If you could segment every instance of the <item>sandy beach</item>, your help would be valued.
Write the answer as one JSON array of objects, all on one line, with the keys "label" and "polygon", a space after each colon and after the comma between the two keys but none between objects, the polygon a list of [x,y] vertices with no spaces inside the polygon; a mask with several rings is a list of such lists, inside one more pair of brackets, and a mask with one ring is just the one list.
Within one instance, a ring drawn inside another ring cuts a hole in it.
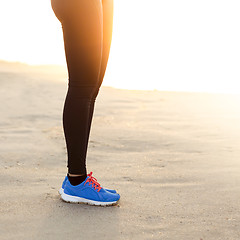
[{"label": "sandy beach", "polygon": [[140,240],[144,239],[183,240],[240,240],[240,95],[199,93],[123,90],[103,86],[97,98],[91,133],[87,158],[88,168],[104,187],[117,189],[121,196],[118,206],[112,207],[96,207],[80,204],[71,204],[63,202],[60,198],[58,191],[67,172],[67,156],[62,124],[62,111],[67,89],[67,79],[64,71],[46,71],[28,66],[17,66],[0,63],[0,140],[0,240],[30,240],[93,239],[102,240],[119,239]]}]

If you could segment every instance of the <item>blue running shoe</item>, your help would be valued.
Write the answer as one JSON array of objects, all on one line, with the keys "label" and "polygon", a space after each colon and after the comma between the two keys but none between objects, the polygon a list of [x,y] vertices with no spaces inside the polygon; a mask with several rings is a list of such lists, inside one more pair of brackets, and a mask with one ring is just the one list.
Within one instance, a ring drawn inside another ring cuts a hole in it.
[{"label": "blue running shoe", "polygon": [[[59,191],[58,191],[60,195],[63,193],[65,184],[68,178],[67,176],[66,176],[62,184],[61,190],[60,188]],[[117,191],[115,190],[103,188],[107,191],[113,193],[117,193]],[[89,175],[88,173],[88,176],[92,175],[92,171]]]},{"label": "blue running shoe", "polygon": [[59,194],[62,195],[62,192],[63,194],[65,184],[68,178],[66,175],[65,178],[62,184],[62,186],[60,190],[59,189]]},{"label": "blue running shoe", "polygon": [[63,194],[62,192],[61,197],[64,201],[74,203],[87,203],[85,204],[104,206],[115,205],[118,201],[120,199],[120,195],[116,193],[112,193],[107,191],[103,188],[101,186],[97,181],[97,179],[92,176],[92,171],[81,184],[75,186],[71,185],[70,181],[67,179],[65,184]]}]

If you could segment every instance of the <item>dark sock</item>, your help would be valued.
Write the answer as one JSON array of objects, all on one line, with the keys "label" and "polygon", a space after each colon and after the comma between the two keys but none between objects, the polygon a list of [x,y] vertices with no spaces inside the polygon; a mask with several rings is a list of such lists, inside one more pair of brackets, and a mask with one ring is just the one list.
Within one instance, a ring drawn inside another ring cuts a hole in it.
[{"label": "dark sock", "polygon": [[82,176],[69,176],[69,174],[67,174],[67,176],[71,184],[75,186],[80,184],[81,183],[86,179],[87,175],[86,174]]}]

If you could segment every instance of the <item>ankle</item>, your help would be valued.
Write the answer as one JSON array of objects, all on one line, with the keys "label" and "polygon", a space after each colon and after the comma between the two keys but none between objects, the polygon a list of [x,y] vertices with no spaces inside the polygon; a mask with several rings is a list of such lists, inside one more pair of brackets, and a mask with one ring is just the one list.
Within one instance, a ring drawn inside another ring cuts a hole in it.
[{"label": "ankle", "polygon": [[75,174],[70,174],[68,173],[67,175],[69,180],[71,184],[71,185],[75,186],[80,184],[85,181],[86,177],[87,177],[87,174],[82,175],[78,175],[72,176],[70,176]]},{"label": "ankle", "polygon": [[84,176],[86,174],[72,174],[68,173],[69,176],[71,177],[75,177]]}]

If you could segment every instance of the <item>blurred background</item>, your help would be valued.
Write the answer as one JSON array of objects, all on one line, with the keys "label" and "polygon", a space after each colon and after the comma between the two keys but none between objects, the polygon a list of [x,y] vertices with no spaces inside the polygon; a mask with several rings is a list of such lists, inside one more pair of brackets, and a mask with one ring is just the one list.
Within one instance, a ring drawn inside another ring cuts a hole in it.
[{"label": "blurred background", "polygon": [[0,0],[0,193],[0,240],[52,239],[50,240],[73,239],[96,239],[100,240],[117,239],[146,240],[144,239],[185,240],[201,239],[208,240],[227,239],[240,240],[239,215],[240,197],[240,90],[239,86],[240,70],[240,1],[234,0],[144,0],[115,0],[113,37],[108,65],[102,88],[97,98],[89,141],[87,160],[88,171],[93,171],[102,185],[116,190],[121,194],[120,206],[114,208],[98,209],[87,206],[65,204],[60,198],[58,191],[67,172],[67,154],[62,121],[64,102],[66,96],[68,79],[65,58],[61,24],[53,13],[50,0]]},{"label": "blurred background", "polygon": [[[223,1],[219,0],[208,0],[196,1],[184,0],[180,1],[174,0],[165,1],[157,0],[115,0],[114,15],[114,25],[112,46],[107,70],[103,85],[126,89],[135,89],[172,91],[234,93],[240,93],[238,85],[240,77],[240,33],[239,29],[240,21],[240,2],[236,0]],[[20,62],[32,65],[60,65],[59,72],[62,66],[62,72],[66,75],[66,68],[61,25],[53,13],[50,0],[10,0],[6,1],[0,0],[0,27],[1,31],[0,46],[0,59],[6,61]],[[65,75],[58,79],[66,81]]]}]

